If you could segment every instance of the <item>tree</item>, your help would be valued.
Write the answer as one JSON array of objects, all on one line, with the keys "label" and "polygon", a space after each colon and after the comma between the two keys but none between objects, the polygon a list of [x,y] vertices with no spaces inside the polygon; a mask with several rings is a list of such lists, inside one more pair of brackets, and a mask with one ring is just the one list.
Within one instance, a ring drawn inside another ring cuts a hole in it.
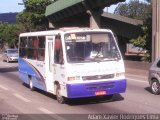
[{"label": "tree", "polygon": [[117,8],[115,9],[114,14],[116,14],[131,18],[135,19],[144,20],[145,20],[146,16],[150,9],[148,6],[148,4],[144,2],[140,2],[139,0],[132,0],[128,3],[123,3],[119,4]]},{"label": "tree", "polygon": [[117,8],[116,8],[114,13],[117,14],[128,17],[135,19],[143,20],[143,24],[144,23],[141,27],[142,28],[142,32],[139,36],[139,37],[135,39],[131,39],[130,42],[134,45],[138,47],[142,47],[143,49],[147,50],[147,52],[143,58],[142,56],[142,60],[145,61],[151,61],[151,56],[152,50],[151,52],[152,41],[151,43],[152,37],[152,13],[151,2],[150,0],[146,0],[146,2],[141,2],[138,0],[133,0],[128,3],[125,3],[119,4]]},{"label": "tree", "polygon": [[3,24],[1,25],[0,26],[0,32],[1,44],[2,46],[1,47],[3,48],[5,44],[8,44],[8,47],[11,48],[16,48],[18,43],[18,40],[19,36],[18,38],[20,30],[18,25],[14,24],[16,25],[10,24]]},{"label": "tree", "polygon": [[25,31],[30,31],[45,30],[48,28],[48,21],[46,17],[45,16],[46,5],[47,7],[50,3],[51,5],[52,0],[24,0],[24,3],[25,9],[21,14],[20,12],[17,16],[17,21],[18,23],[23,25],[25,29]]},{"label": "tree", "polygon": [[0,49],[2,49],[5,43],[4,38],[3,32],[5,28],[5,25],[4,24],[0,24]]}]

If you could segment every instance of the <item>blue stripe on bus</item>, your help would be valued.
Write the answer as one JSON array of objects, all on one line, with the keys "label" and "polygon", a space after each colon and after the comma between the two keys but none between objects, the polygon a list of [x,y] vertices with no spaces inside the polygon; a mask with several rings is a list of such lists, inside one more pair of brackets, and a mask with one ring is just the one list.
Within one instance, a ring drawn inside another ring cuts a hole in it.
[{"label": "blue stripe on bus", "polygon": [[78,84],[67,84],[67,88],[68,98],[73,98],[88,97],[96,96],[95,93],[96,92],[98,92],[105,91],[106,95],[116,94],[118,93],[122,93],[126,91],[126,79],[121,79],[123,80],[116,80],[112,81],[100,82],[84,83]]},{"label": "blue stripe on bus", "polygon": [[19,58],[18,63],[18,65],[20,77],[21,80],[26,83],[29,84],[28,77],[29,75],[32,76],[33,85],[38,88],[44,90],[46,90],[46,86],[44,77],[42,75],[39,71],[39,70],[34,67],[33,65],[22,58]]}]

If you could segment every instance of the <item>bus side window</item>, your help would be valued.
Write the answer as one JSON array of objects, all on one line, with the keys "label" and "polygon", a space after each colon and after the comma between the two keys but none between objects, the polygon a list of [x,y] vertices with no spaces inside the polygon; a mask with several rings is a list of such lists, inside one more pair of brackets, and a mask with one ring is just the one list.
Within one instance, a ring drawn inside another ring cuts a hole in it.
[{"label": "bus side window", "polygon": [[21,37],[20,40],[20,48],[24,48],[27,47],[27,37]]},{"label": "bus side window", "polygon": [[37,59],[40,61],[44,61],[45,59],[45,40],[46,40],[44,36],[40,36],[39,38],[38,36],[39,41],[38,46],[38,54]]},{"label": "bus side window", "polygon": [[20,39],[19,52],[19,56],[23,58],[27,58],[27,43],[28,41],[27,37],[21,37]]},{"label": "bus side window", "polygon": [[63,64],[64,60],[63,62],[63,53],[61,40],[61,36],[60,35],[56,35],[55,37],[55,41],[54,54],[54,62],[59,64]]},{"label": "bus side window", "polygon": [[37,50],[38,42],[37,37],[29,37],[28,40],[28,59],[31,59],[36,60],[37,58]]},{"label": "bus side window", "polygon": [[27,49],[25,48],[19,48],[19,56],[23,58],[27,58]]}]

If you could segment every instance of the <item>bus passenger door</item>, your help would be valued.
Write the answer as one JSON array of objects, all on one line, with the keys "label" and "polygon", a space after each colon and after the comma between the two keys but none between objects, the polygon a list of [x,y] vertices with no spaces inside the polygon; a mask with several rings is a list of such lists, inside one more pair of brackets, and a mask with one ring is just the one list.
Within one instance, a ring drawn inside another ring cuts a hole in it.
[{"label": "bus passenger door", "polygon": [[61,39],[61,36],[60,35],[56,35],[55,37],[54,44],[54,61],[53,65],[54,73],[53,71],[54,76],[54,80],[56,81],[59,86],[61,90],[61,95],[66,96],[65,80],[65,72],[64,59],[64,55],[63,57],[64,53]]},{"label": "bus passenger door", "polygon": [[46,85],[47,91],[53,93],[54,91],[52,90],[54,90],[53,86],[54,88],[53,79],[54,79],[53,76],[53,69],[52,65],[53,59],[53,42],[54,36],[46,36],[46,41],[45,56],[45,64],[46,68],[45,72],[46,78]]}]

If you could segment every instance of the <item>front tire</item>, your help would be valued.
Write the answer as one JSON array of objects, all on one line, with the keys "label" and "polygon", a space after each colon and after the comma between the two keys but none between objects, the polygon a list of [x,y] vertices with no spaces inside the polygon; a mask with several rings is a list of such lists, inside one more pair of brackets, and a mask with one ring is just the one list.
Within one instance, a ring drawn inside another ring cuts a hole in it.
[{"label": "front tire", "polygon": [[157,79],[153,79],[152,84],[151,82],[151,87],[152,93],[156,95],[160,94],[160,84],[158,80]]},{"label": "front tire", "polygon": [[65,99],[61,94],[61,90],[60,85],[57,85],[56,92],[56,96],[58,103],[62,104],[65,103]]}]

